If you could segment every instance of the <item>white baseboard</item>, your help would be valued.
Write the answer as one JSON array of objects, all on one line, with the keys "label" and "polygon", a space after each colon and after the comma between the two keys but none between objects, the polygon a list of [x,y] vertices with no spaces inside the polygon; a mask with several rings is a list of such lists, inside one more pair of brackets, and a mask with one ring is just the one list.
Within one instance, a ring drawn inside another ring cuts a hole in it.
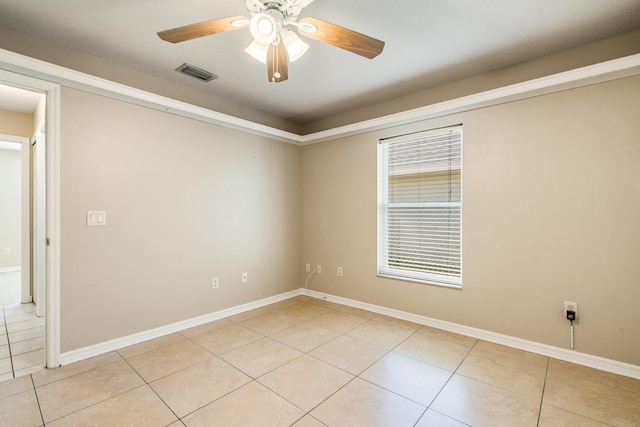
[{"label": "white baseboard", "polygon": [[193,318],[101,343],[64,353],[60,355],[61,365],[65,365],[159,337],[258,308],[300,295],[305,295],[352,307],[366,310],[376,313],[460,334],[570,362],[608,372],[633,378],[640,379],[640,366],[630,364],[535,342],[480,329],[388,308],[306,289],[302,288],[296,290]]},{"label": "white baseboard", "polygon": [[255,309],[300,295],[301,290],[296,290],[277,295],[204,315],[134,334],[97,344],[60,354],[60,363],[62,366],[132,345],[197,326],[210,322]]},{"label": "white baseboard", "polygon": [[8,267],[0,268],[0,273],[15,272],[21,271],[21,266],[16,266],[14,267]]},{"label": "white baseboard", "polygon": [[375,305],[306,289],[301,289],[302,294],[340,304],[362,309],[415,323],[440,329],[519,349],[608,372],[633,378],[640,379],[640,366],[634,365],[566,349],[535,342],[458,324]]}]

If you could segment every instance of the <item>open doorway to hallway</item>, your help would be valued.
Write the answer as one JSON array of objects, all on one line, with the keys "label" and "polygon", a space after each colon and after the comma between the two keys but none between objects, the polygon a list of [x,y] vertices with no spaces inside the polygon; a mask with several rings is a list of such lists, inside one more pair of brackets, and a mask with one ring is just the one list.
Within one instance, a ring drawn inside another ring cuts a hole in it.
[{"label": "open doorway to hallway", "polygon": [[44,240],[37,237],[44,236],[44,209],[37,209],[44,206],[44,180],[41,175],[44,170],[44,156],[34,156],[37,142],[44,152],[44,134],[38,129],[44,129],[45,94],[9,86],[0,85],[0,204],[2,208],[0,214],[0,380],[8,379],[42,369],[45,363],[44,272]]}]

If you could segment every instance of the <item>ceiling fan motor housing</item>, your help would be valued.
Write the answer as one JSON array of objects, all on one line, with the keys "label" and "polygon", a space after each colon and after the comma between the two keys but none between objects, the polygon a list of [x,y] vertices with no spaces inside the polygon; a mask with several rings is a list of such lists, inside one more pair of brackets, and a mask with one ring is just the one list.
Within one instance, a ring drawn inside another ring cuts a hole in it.
[{"label": "ceiling fan motor housing", "polygon": [[302,11],[302,7],[297,4],[304,3],[299,0],[266,1],[264,0],[246,0],[245,2],[247,10],[253,15],[260,13],[268,13],[279,12],[283,25],[294,22]]}]

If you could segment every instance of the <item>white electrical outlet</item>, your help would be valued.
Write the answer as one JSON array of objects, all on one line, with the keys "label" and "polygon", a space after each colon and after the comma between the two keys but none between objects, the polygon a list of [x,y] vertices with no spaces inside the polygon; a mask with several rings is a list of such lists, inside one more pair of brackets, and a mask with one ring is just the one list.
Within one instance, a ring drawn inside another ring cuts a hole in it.
[{"label": "white electrical outlet", "polygon": [[343,271],[342,267],[337,267],[337,275],[338,277],[342,277],[343,275]]},{"label": "white electrical outlet", "polygon": [[310,272],[311,271],[311,267],[310,263],[306,263],[305,266],[305,270],[306,272]]},{"label": "white electrical outlet", "polygon": [[3,254],[5,255],[9,255],[10,253],[10,248],[4,248],[3,250]]},{"label": "white electrical outlet", "polygon": [[242,278],[241,279],[242,283],[247,283],[248,281],[248,274],[247,272],[243,272],[242,274]]},{"label": "white electrical outlet", "polygon": [[213,279],[212,277],[211,286],[212,290],[218,289],[219,287],[219,278],[215,277]]},{"label": "white electrical outlet", "polygon": [[566,320],[567,316],[567,312],[569,311],[573,311],[575,313],[575,317],[577,320],[578,316],[577,304],[578,303],[574,302],[565,301],[564,304],[564,308],[563,315]]},{"label": "white electrical outlet", "polygon": [[317,264],[316,271],[319,274],[323,273],[322,272],[322,268],[320,264]]}]

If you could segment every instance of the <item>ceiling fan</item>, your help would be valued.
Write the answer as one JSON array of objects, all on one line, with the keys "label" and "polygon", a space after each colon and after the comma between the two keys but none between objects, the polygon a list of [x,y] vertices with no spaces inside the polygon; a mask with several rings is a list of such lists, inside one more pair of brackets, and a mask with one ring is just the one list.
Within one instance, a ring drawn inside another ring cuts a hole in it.
[{"label": "ceiling fan", "polygon": [[324,21],[309,17],[297,20],[302,10],[314,0],[245,0],[246,7],[252,18],[235,16],[207,21],[166,30],[157,33],[162,40],[177,43],[228,31],[249,27],[254,40],[245,50],[250,55],[267,65],[268,82],[281,82],[288,79],[288,62],[294,62],[308,50],[309,46],[297,36],[293,29],[295,27],[301,35],[338,47],[367,58],[372,59],[381,53],[384,47],[384,42],[349,29]]}]

